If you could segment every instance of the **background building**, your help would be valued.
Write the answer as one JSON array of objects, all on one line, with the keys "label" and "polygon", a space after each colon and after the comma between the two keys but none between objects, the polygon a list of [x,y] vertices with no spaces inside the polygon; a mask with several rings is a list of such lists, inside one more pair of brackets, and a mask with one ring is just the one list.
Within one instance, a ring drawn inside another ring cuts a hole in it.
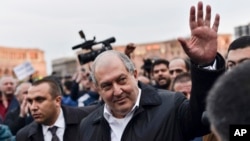
[{"label": "background building", "polygon": [[54,76],[61,77],[71,76],[76,72],[77,68],[79,65],[78,61],[76,57],[66,57],[62,58],[59,58],[52,61],[52,73]]},{"label": "background building", "polygon": [[235,32],[235,38],[239,38],[239,37],[248,35],[249,37],[250,33],[250,23],[246,25],[244,25],[238,26],[234,28]]},{"label": "background building", "polygon": [[32,65],[36,71],[34,75],[36,75],[33,77],[42,77],[47,75],[46,69],[46,65],[44,57],[44,53],[43,51],[39,49],[21,48],[16,48],[10,47],[0,46],[0,69],[0,77],[4,75],[11,75],[15,76],[14,71],[13,73],[13,68],[25,62],[25,61],[29,61]]}]

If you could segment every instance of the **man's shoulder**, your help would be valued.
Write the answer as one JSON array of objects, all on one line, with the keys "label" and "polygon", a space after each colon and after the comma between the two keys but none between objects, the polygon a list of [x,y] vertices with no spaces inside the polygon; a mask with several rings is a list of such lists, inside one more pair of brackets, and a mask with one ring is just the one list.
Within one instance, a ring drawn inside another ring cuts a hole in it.
[{"label": "man's shoulder", "polygon": [[98,105],[90,105],[92,106],[77,107],[63,106],[62,107],[63,111],[67,113],[67,114],[71,114],[74,113],[75,115],[75,113],[87,115],[92,112],[96,109],[97,109]]},{"label": "man's shoulder", "polygon": [[80,137],[80,139],[87,138],[89,138],[85,140],[95,140],[97,139],[92,139],[98,137],[95,134],[98,129],[103,130],[102,124],[104,120],[103,114],[103,110],[104,106],[101,106],[96,109],[96,110],[91,113],[86,117],[82,119],[79,127],[79,131],[81,132]]},{"label": "man's shoulder", "polygon": [[87,117],[88,115],[94,111],[95,111],[96,107],[97,106],[93,106],[79,107],[74,107],[66,106],[62,106],[63,111],[64,115],[64,119],[65,118],[67,123],[72,124],[79,124],[83,118]]},{"label": "man's shoulder", "polygon": [[178,93],[173,91],[162,89],[157,89],[157,94],[163,99],[170,99],[168,100],[176,98],[177,95],[178,97]]},{"label": "man's shoulder", "polygon": [[24,136],[28,136],[31,131],[37,131],[39,126],[39,124],[34,121],[29,124],[20,129],[17,133],[16,136],[21,136],[19,135]]},{"label": "man's shoulder", "polygon": [[176,92],[168,90],[162,89],[157,89],[158,94],[162,95],[163,94],[164,96],[168,95],[166,96],[170,96],[176,93]]},{"label": "man's shoulder", "polygon": [[79,107],[80,110],[86,112],[86,113],[90,113],[97,109],[97,108],[101,106],[98,104],[94,104],[96,105],[92,105],[81,107]]},{"label": "man's shoulder", "polygon": [[81,125],[86,123],[91,124],[97,123],[100,122],[103,117],[103,112],[104,106],[102,105],[103,106],[99,106],[85,118],[81,121]]},{"label": "man's shoulder", "polygon": [[157,91],[159,96],[161,97],[162,101],[164,101],[165,105],[167,103],[171,104],[169,103],[175,103],[175,105],[179,105],[183,103],[184,101],[188,101],[183,93],[179,92],[176,92],[162,89],[158,89]]}]

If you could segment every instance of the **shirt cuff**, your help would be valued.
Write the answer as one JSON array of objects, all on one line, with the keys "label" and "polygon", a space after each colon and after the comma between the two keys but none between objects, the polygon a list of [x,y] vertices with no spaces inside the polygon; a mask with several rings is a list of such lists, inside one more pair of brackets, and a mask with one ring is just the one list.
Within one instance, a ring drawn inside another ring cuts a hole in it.
[{"label": "shirt cuff", "polygon": [[203,69],[212,70],[216,70],[216,65],[217,63],[216,58],[212,65],[206,66],[207,67],[202,67]]}]

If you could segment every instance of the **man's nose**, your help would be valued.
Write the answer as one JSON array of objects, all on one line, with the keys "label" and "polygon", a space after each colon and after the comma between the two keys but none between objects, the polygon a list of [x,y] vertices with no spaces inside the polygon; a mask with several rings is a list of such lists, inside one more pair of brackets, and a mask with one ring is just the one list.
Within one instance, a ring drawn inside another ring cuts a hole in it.
[{"label": "man's nose", "polygon": [[174,79],[178,74],[176,71],[174,71],[172,75]]},{"label": "man's nose", "polygon": [[121,86],[117,84],[114,84],[113,87],[113,94],[116,96],[120,95],[122,92]]},{"label": "man's nose", "polygon": [[29,104],[29,106],[30,110],[34,111],[35,110],[39,107],[37,106],[36,102],[31,103],[33,104]]},{"label": "man's nose", "polygon": [[160,76],[164,75],[163,74],[163,71],[159,71],[158,74]]}]

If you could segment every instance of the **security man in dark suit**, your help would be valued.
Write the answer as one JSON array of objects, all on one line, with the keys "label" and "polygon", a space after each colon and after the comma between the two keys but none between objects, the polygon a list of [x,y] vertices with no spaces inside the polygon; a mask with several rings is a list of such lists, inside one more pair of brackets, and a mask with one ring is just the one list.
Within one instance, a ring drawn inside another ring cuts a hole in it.
[{"label": "security man in dark suit", "polygon": [[67,107],[61,106],[61,102],[62,90],[55,78],[49,76],[35,82],[31,86],[28,91],[27,98],[29,108],[32,116],[35,121],[23,128],[16,134],[16,140],[19,141],[76,141],[78,137],[78,127],[80,122],[82,118],[86,117],[93,107],[87,108],[86,107],[78,108]]}]

